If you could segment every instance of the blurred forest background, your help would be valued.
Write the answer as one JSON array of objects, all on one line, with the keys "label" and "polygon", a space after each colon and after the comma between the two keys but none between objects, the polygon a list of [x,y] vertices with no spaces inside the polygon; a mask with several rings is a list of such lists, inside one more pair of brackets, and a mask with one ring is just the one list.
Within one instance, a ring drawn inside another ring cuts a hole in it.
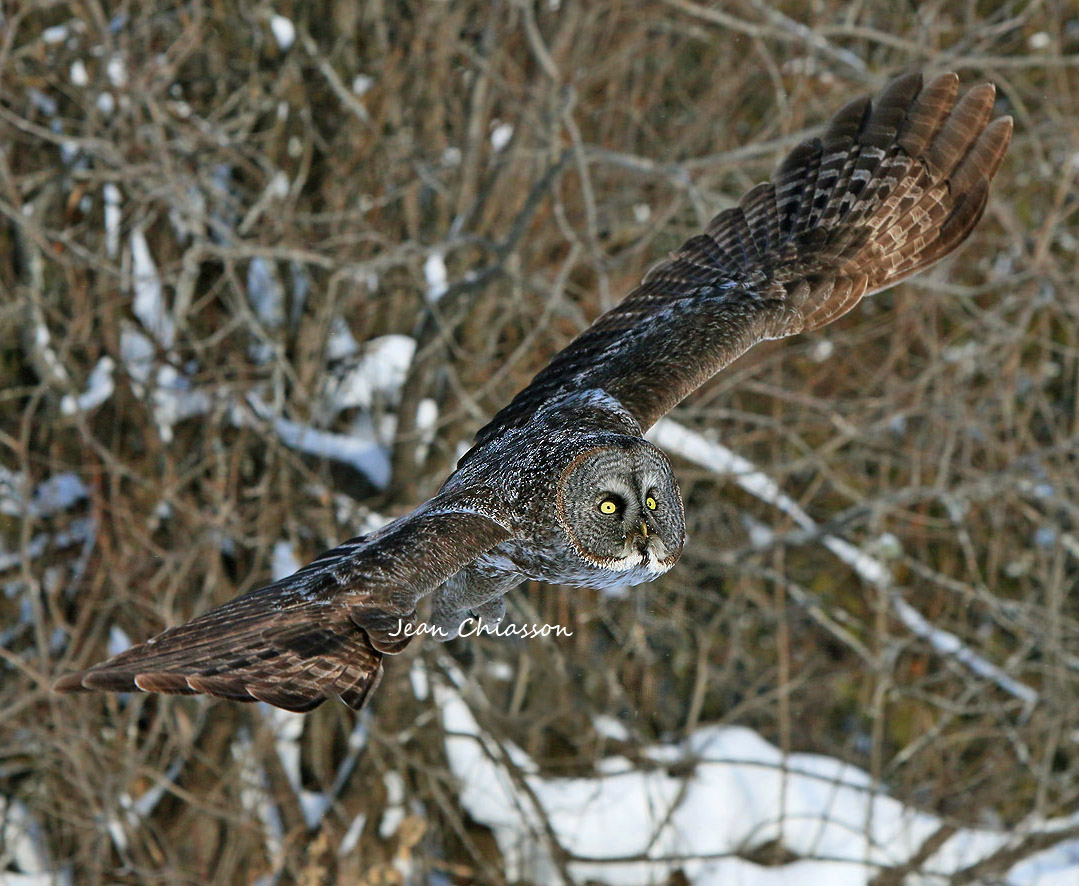
[{"label": "blurred forest background", "polygon": [[[1079,801],[1079,14],[1071,0],[996,2],[556,2],[15,2],[4,3],[0,28],[0,788],[0,881],[99,883],[507,882],[500,844],[463,806],[447,764],[438,704],[415,674],[464,674],[485,734],[525,749],[545,776],[590,776],[607,756],[684,738],[704,723],[746,726],[785,751],[822,753],[862,767],[894,797],[955,827],[1012,828],[1074,812]],[[675,455],[691,538],[677,568],[659,581],[615,595],[530,584],[510,595],[511,617],[567,625],[572,638],[417,643],[393,661],[370,709],[360,716],[332,703],[299,720],[215,700],[53,695],[53,679],[262,583],[434,493],[477,427],[653,263],[733,203],[841,105],[915,68],[998,84],[998,112],[1015,115],[1016,133],[982,222],[958,255],[813,334],[759,346],[676,410],[672,420],[747,459],[792,499],[784,510],[712,467]],[[1025,838],[950,882],[997,882],[1022,857],[1077,831]],[[784,865],[795,859],[775,840],[743,849],[756,865]],[[884,567],[876,581],[825,542],[825,532]],[[901,884],[918,859],[872,881]]]}]

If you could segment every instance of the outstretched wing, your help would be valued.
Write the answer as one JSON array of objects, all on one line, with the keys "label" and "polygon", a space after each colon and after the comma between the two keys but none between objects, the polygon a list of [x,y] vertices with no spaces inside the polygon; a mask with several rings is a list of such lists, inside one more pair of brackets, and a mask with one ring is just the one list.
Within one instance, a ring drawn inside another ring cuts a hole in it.
[{"label": "outstretched wing", "polygon": [[966,238],[984,211],[989,185],[1011,140],[1012,120],[1004,116],[989,122],[996,90],[990,83],[973,88],[956,104],[958,77],[950,73],[926,83],[916,74],[895,79],[872,104],[868,97],[853,102],[837,113],[821,136],[797,145],[769,181],[750,190],[735,207],[716,216],[706,230],[648,273],[640,285],[562,351],[476,437],[477,446],[523,423],[546,402],[574,391],[600,388],[618,399],[646,429],[701,384],[757,342],[817,328],[848,312],[864,295],[885,288],[944,257]]},{"label": "outstretched wing", "polygon": [[512,531],[476,493],[466,490],[439,495],[419,509],[372,534],[354,539],[325,553],[292,576],[232,600],[86,670],[64,676],[54,686],[59,691],[98,690],[121,691],[140,690],[184,694],[203,693],[238,701],[261,701],[293,711],[309,711],[334,695],[355,709],[361,708],[382,677],[382,654],[400,652],[409,640],[399,633],[400,623],[414,618],[417,601],[479,555],[509,537]]}]

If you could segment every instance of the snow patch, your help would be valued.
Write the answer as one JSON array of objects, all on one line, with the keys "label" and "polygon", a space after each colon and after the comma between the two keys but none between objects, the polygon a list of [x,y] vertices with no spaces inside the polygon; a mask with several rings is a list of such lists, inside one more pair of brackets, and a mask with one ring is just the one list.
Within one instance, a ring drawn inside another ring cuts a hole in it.
[{"label": "snow patch", "polygon": [[175,340],[175,325],[164,304],[162,284],[142,229],[136,229],[130,236],[130,246],[132,255],[134,296],[133,311],[147,331],[165,348],[171,348]]},{"label": "snow patch", "polygon": [[437,302],[448,290],[448,274],[443,255],[439,252],[435,251],[430,253],[424,264],[424,275],[427,283],[426,300],[431,303]]},{"label": "snow patch", "polygon": [[103,356],[94,367],[87,380],[87,387],[85,391],[77,396],[66,394],[61,401],[61,412],[65,415],[88,412],[103,404],[111,397],[115,389],[113,374],[115,364],[111,357]]},{"label": "snow patch", "polygon": [[331,380],[327,382],[331,389],[327,391],[327,401],[334,415],[345,409],[359,407],[369,411],[376,401],[393,402],[397,399],[415,354],[416,340],[407,335],[390,334],[370,340],[363,345],[363,355],[357,363],[335,383]]},{"label": "snow patch", "polygon": [[350,465],[365,475],[373,485],[381,489],[388,485],[390,477],[390,463],[388,455],[383,447],[374,442],[316,429],[278,416],[273,422],[274,429],[285,445],[309,455],[326,458]]},{"label": "snow patch", "polygon": [[365,813],[359,813],[350,824],[338,848],[338,856],[343,857],[350,856],[354,851],[362,834],[367,819]]},{"label": "snow patch", "polygon": [[412,686],[414,697],[418,700],[425,700],[429,697],[430,691],[429,680],[421,659],[416,658],[409,672],[409,678]]},{"label": "snow patch", "polygon": [[28,500],[24,500],[25,475],[0,465],[0,513],[18,517],[25,515],[40,519],[69,509],[89,497],[89,490],[75,472],[64,472],[52,475],[38,484],[29,494]]},{"label": "snow patch", "polygon": [[106,64],[106,73],[109,80],[112,85],[117,88],[121,88],[125,86],[127,82],[127,74],[124,62],[120,55],[116,54],[111,56]]},{"label": "snow patch", "polygon": [[336,316],[332,322],[326,345],[326,359],[330,362],[340,361],[359,352],[361,347],[351,332],[347,324],[341,316]]},{"label": "snow patch", "polygon": [[291,20],[279,14],[273,14],[270,19],[270,27],[276,41],[281,50],[288,50],[295,43],[296,33],[295,26]]},{"label": "snow patch", "polygon": [[385,772],[383,779],[387,794],[386,803],[379,829],[379,835],[384,839],[388,839],[394,835],[406,815],[404,803],[405,793],[403,780],[400,774],[393,771]]},{"label": "snow patch", "polygon": [[243,729],[233,742],[230,749],[234,760],[239,766],[242,786],[240,790],[241,803],[244,808],[258,817],[261,823],[267,852],[270,858],[277,858],[281,851],[284,839],[284,829],[279,810],[273,800],[269,779],[265,770],[257,768],[255,763],[256,757],[250,735]]},{"label": "snow patch", "polygon": [[504,122],[497,122],[493,127],[490,136],[490,141],[492,148],[495,152],[501,152],[507,147],[513,136],[514,128],[512,124]]},{"label": "snow patch", "polygon": [[110,629],[107,645],[107,653],[108,657],[114,656],[130,648],[132,644],[128,635],[118,625],[113,625]]},{"label": "snow patch", "polygon": [[115,258],[119,253],[121,210],[121,200],[119,188],[114,183],[106,183],[103,189],[104,213],[104,220],[106,236],[106,252],[110,258]]},{"label": "snow patch", "polygon": [[87,85],[89,81],[89,75],[85,64],[80,58],[72,63],[70,68],[69,77],[72,84],[77,87],[82,87]]},{"label": "snow patch", "polygon": [[[291,448],[309,455],[331,459],[351,466],[365,475],[372,484],[379,488],[385,488],[390,479],[390,464],[388,452],[371,438],[344,435],[318,429],[280,416],[273,416],[271,408],[252,394],[246,400],[256,415],[270,422],[282,443]],[[242,412],[234,409],[234,420],[241,424],[244,420]]]},{"label": "snow patch", "polygon": [[50,45],[54,45],[62,42],[69,36],[70,30],[67,24],[63,24],[50,27],[43,30],[41,35],[43,42]]},{"label": "snow patch", "polygon": [[[706,726],[680,744],[660,744],[644,750],[643,756],[675,768],[636,769],[630,760],[615,756],[602,761],[599,776],[590,778],[542,778],[530,757],[509,742],[495,748],[457,691],[438,685],[435,691],[443,717],[447,760],[461,787],[461,802],[473,819],[493,829],[511,881],[556,882],[560,879],[554,859],[565,851],[572,880],[631,886],[666,881],[678,869],[695,885],[779,886],[787,883],[867,886],[883,867],[906,864],[945,822],[891,799],[863,770],[823,755],[788,755],[744,727]],[[1015,839],[1010,832],[968,829],[958,831],[914,870],[923,882],[938,882],[992,855]],[[1079,875],[1079,840],[1024,861],[1011,872],[1008,884],[1074,883]],[[800,860],[766,868],[737,856],[776,841]],[[1052,833],[1079,823],[1079,815],[1040,824],[1038,829]],[[514,762],[516,775],[502,763],[505,756]]]},{"label": "snow patch", "polygon": [[272,265],[262,257],[255,257],[249,262],[247,278],[247,293],[249,301],[259,321],[269,328],[277,329],[284,323],[284,293],[283,288]]}]

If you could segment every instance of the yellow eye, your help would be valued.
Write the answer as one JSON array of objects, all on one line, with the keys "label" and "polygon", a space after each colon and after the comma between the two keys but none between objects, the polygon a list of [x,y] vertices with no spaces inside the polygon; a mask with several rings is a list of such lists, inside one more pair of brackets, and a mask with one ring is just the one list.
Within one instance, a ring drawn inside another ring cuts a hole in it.
[{"label": "yellow eye", "polygon": [[617,509],[617,505],[613,500],[607,499],[598,504],[600,512],[606,515],[610,515],[616,513]]},{"label": "yellow eye", "polygon": [[651,496],[646,497],[646,505],[649,509],[653,511],[657,509],[657,501]]}]

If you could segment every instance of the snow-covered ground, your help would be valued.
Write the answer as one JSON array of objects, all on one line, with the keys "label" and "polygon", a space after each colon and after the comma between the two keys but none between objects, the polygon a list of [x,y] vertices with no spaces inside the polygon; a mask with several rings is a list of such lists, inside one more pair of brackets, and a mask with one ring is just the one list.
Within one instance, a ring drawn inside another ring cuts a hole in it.
[{"label": "snow-covered ground", "polygon": [[[492,828],[506,863],[509,881],[559,883],[567,873],[573,881],[635,886],[665,882],[680,869],[695,886],[867,886],[882,868],[907,865],[947,822],[902,805],[860,769],[829,757],[811,754],[784,754],[750,729],[734,726],[703,726],[682,743],[653,745],[640,752],[655,768],[642,768],[624,757],[607,757],[593,778],[545,778],[522,750],[507,743],[497,747],[480,727],[457,687],[435,686],[445,729],[447,758],[461,788],[460,801],[473,819]],[[1079,815],[1050,821],[1030,820],[1011,832],[958,828],[923,860],[914,863],[904,883],[913,886],[948,883],[950,877],[1035,834],[1054,834],[1079,827]],[[1079,883],[1079,839],[1070,839],[1016,864],[1001,883],[1011,886],[1074,886]],[[744,858],[756,848],[777,845],[797,858],[787,864],[764,866]]]}]

